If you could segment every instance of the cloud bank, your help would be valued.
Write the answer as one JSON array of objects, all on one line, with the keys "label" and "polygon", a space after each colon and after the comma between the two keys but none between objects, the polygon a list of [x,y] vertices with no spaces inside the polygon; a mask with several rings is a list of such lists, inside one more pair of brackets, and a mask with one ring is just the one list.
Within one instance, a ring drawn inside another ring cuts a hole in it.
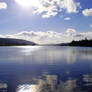
[{"label": "cloud bank", "polygon": [[41,32],[43,31],[34,32],[36,31],[28,31],[20,32],[15,34],[5,35],[0,35],[1,38],[13,38],[22,39],[35,42],[41,44],[51,44],[62,43],[71,42],[73,40],[77,40],[86,39],[84,38],[92,39],[92,32],[87,32],[79,33],[74,29],[68,28],[65,33],[61,33],[53,31]]}]

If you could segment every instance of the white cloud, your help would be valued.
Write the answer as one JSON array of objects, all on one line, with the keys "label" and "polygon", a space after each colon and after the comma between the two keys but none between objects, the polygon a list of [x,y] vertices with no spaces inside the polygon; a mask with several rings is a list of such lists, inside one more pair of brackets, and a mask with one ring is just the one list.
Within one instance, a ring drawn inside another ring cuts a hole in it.
[{"label": "white cloud", "polygon": [[76,33],[76,30],[74,29],[68,28],[66,31],[66,33]]},{"label": "white cloud", "polygon": [[33,10],[33,13],[40,14],[42,14],[43,19],[44,18],[48,18],[52,16],[56,16],[60,11],[62,14],[62,10],[66,10],[68,14],[69,13],[77,13],[78,12],[78,8],[81,8],[80,2],[76,2],[75,0],[40,0],[40,5],[39,6],[34,9],[36,10]]},{"label": "white cloud", "polygon": [[66,9],[68,13],[77,13],[78,12],[78,8],[82,8],[81,7],[80,3],[75,1],[76,0],[57,0],[59,1],[59,5],[61,9]]},{"label": "white cloud", "polygon": [[41,18],[49,18],[49,17],[57,15],[57,12],[54,12],[50,11],[45,14],[41,16],[43,17]]},{"label": "white cloud", "polygon": [[73,38],[76,40],[79,40],[87,38],[88,39],[92,39],[92,32],[83,32],[81,33],[76,33],[74,36],[73,34]]},{"label": "white cloud", "polygon": [[54,16],[58,14],[58,10],[56,5],[55,4],[54,0],[53,1],[49,0],[40,0],[40,4],[39,7],[38,7],[34,10],[33,11],[34,14],[42,14],[43,19],[44,18],[48,18],[52,16]]},{"label": "white cloud", "polygon": [[84,32],[79,34],[83,35],[86,39],[87,38],[92,39],[92,32]]},{"label": "white cloud", "polygon": [[86,9],[82,11],[82,14],[85,16],[92,16],[92,8],[88,9]]},{"label": "white cloud", "polygon": [[66,18],[63,19],[65,20],[71,20],[71,18],[70,17],[66,17]]},{"label": "white cloud", "polygon": [[92,28],[92,24],[88,26],[90,26],[90,28]]},{"label": "white cloud", "polygon": [[7,4],[4,2],[0,2],[0,9],[6,9],[7,8]]}]

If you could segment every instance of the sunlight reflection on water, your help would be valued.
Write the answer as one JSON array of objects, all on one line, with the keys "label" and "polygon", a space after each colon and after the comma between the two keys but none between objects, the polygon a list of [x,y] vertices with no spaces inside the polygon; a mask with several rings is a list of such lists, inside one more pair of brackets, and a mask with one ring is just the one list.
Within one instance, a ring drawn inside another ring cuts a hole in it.
[{"label": "sunlight reflection on water", "polygon": [[17,91],[15,92],[38,92],[38,85],[33,85],[25,84],[23,85],[19,85]]},{"label": "sunlight reflection on water", "polygon": [[40,49],[42,47],[40,46],[25,46],[27,47],[23,46],[19,49],[21,49],[20,52],[21,53],[25,54],[26,56],[31,55],[32,55],[32,53]]}]

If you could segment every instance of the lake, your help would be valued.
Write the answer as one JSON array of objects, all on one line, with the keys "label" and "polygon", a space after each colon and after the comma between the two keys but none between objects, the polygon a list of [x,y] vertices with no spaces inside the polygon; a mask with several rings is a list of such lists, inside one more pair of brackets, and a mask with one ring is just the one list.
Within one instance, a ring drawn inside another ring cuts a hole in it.
[{"label": "lake", "polygon": [[92,48],[88,47],[71,47],[65,46],[67,47],[59,46],[18,46],[20,47],[14,46],[15,47],[9,46],[11,47],[0,47],[0,92],[92,92]]}]

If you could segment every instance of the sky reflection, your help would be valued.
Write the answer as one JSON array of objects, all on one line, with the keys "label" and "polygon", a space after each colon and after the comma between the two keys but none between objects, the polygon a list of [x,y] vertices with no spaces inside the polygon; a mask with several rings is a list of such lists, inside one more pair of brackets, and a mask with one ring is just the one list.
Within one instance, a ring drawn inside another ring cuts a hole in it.
[{"label": "sky reflection", "polygon": [[66,47],[52,46],[46,47],[48,46],[24,46],[26,47],[22,46],[20,47],[14,47],[0,48],[0,53],[3,53],[0,56],[0,62],[6,62],[7,60],[7,63],[17,63],[24,64],[24,61],[27,65],[28,63],[31,64],[51,64],[49,65],[53,64],[57,64],[62,62],[63,63],[72,64],[76,63],[76,60],[78,63],[78,59],[83,60],[87,60],[92,61],[92,59],[91,55],[92,51],[91,48],[78,48]]}]

